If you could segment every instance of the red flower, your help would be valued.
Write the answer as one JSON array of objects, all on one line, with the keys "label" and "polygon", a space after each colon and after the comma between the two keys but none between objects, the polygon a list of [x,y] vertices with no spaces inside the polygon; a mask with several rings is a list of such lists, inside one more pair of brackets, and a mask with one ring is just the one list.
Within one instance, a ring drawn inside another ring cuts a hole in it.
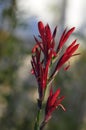
[{"label": "red flower", "polygon": [[52,52],[52,56],[56,56],[56,53],[54,49],[55,45],[54,39],[56,34],[57,27],[55,28],[53,33],[52,35],[51,30],[48,24],[45,26],[44,25],[40,20],[38,23],[38,28],[40,35],[39,36],[41,39],[41,41],[40,41],[34,36],[36,43],[36,44],[32,50],[32,53],[34,53],[37,47],[38,48],[39,47],[42,51],[46,60],[48,60]]},{"label": "red flower", "polygon": [[59,60],[52,75],[51,74],[51,78],[56,72],[57,71],[61,68],[63,64],[67,61],[73,56],[75,56],[79,54],[75,54],[73,55],[74,52],[78,49],[79,45],[80,44],[76,44],[76,40],[74,41],[73,41],[71,45],[67,48],[65,52]]},{"label": "red flower", "polygon": [[[48,26],[48,24],[44,26],[45,25],[41,22],[43,21],[39,21],[38,23],[39,37],[41,39],[37,39],[34,35],[35,42],[36,40],[36,45],[33,47],[32,52],[32,62],[31,60],[32,68],[31,73],[35,75],[38,85],[39,101],[41,100],[42,102],[44,95],[44,93],[46,89],[47,84],[50,85],[54,78],[57,73],[62,66],[66,62],[73,56],[74,56],[78,55],[73,53],[78,49],[79,44],[76,44],[76,40],[72,42],[72,44],[67,48],[65,52],[60,58],[58,61],[58,62],[52,74],[51,75],[50,77],[49,73],[49,69],[51,69],[52,65],[50,64],[53,64],[56,60],[58,58],[58,54],[60,57],[60,53],[58,53],[65,43],[74,30],[76,28],[74,27],[70,29],[70,30],[66,32],[66,28],[64,31],[60,39],[59,44],[55,52],[55,39],[57,28],[56,26],[54,30],[52,34],[49,24]],[[64,69],[66,70],[68,69],[70,65],[69,65]]]},{"label": "red flower", "polygon": [[47,83],[48,71],[50,63],[51,56],[50,59],[46,62],[46,66],[45,67],[43,61],[40,61],[41,51],[41,50],[36,49],[36,52],[34,56],[32,54],[32,61],[31,62],[33,70],[32,68],[31,72],[33,75],[34,73],[37,80],[38,84],[39,100],[42,100],[44,95],[43,96]]},{"label": "red flower", "polygon": [[49,96],[47,102],[45,112],[45,117],[44,122],[48,122],[48,121],[51,117],[52,116],[52,112],[59,106],[61,106],[64,111],[65,111],[65,109],[61,103],[64,98],[64,96],[60,97],[61,98],[58,97],[60,93],[60,89],[59,87],[55,93],[53,93],[52,88],[53,87],[51,87]]},{"label": "red flower", "polygon": [[57,52],[60,50],[68,39],[71,34],[72,34],[75,29],[75,27],[72,28],[68,31],[66,33],[66,28],[64,31],[60,39],[59,44],[57,50]]}]

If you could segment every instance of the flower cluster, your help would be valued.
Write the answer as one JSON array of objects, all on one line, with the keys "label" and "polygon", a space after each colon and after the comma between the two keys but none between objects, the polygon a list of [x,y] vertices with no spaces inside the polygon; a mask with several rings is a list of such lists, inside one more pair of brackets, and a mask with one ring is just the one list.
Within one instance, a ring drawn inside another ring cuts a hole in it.
[{"label": "flower cluster", "polygon": [[[74,40],[67,48],[63,54],[64,55],[60,54],[61,50],[71,34],[72,34],[75,29],[75,27],[74,27],[67,31],[67,29],[65,29],[58,43],[59,43],[56,49],[55,46],[55,38],[57,30],[57,28],[56,26],[53,32],[54,33],[52,33],[50,28],[48,24],[44,26],[44,25],[40,20],[38,23],[39,37],[40,38],[38,38],[34,36],[35,42],[36,40],[36,45],[33,47],[32,52],[32,61],[31,59],[32,68],[31,73],[35,75],[38,85],[38,95],[39,93],[38,102],[38,106],[40,110],[42,107],[42,102],[43,102],[46,90],[47,87],[50,86],[50,93],[48,98],[47,101],[45,109],[45,115],[44,122],[47,122],[51,117],[53,111],[59,106],[61,106],[65,111],[65,109],[61,103],[64,98],[64,96],[63,96],[60,98],[58,98],[58,97],[60,93],[60,87],[53,95],[53,91],[51,86],[52,82],[54,79],[57,73],[64,64],[73,56],[79,55],[77,54],[79,53],[75,54],[73,53],[78,49],[79,45],[79,44],[75,43],[78,41],[76,40]],[[50,71],[52,68],[52,64],[53,64],[56,63],[56,65],[52,72]],[[69,68],[69,64],[65,69],[67,70]]]},{"label": "flower cluster", "polygon": [[47,103],[45,111],[45,122],[47,122],[51,117],[52,112],[59,106],[61,106],[64,111],[65,111],[65,109],[61,103],[64,98],[64,96],[63,96],[59,98],[58,97],[60,93],[60,88],[57,89],[55,93],[53,93],[52,87],[51,87],[49,95],[47,102]]}]

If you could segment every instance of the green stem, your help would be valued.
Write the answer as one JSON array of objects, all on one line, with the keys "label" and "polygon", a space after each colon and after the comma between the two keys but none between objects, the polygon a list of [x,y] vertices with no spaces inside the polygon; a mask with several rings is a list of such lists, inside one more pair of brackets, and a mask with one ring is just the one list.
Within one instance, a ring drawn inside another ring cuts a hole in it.
[{"label": "green stem", "polygon": [[41,109],[38,109],[37,116],[35,124],[34,130],[40,130],[39,126],[40,128],[40,126],[39,122],[40,124],[40,117]]},{"label": "green stem", "polygon": [[57,70],[51,78],[50,76],[50,80],[49,78],[47,86],[51,86],[49,85],[52,84],[53,80],[54,80],[56,75],[57,75],[58,71]]}]

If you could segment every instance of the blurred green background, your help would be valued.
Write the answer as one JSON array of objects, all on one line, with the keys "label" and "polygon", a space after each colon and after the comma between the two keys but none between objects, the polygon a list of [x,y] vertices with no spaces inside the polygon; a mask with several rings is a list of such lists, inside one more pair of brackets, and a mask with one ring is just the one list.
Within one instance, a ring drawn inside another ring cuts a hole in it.
[{"label": "blurred green background", "polygon": [[60,2],[57,0],[52,1],[46,0],[7,0],[0,0],[0,130],[33,130],[34,123],[36,115],[37,85],[34,76],[31,75],[30,71],[31,67],[30,63],[31,59],[31,49],[35,43],[33,37],[34,33],[36,36],[38,33],[37,28],[37,24],[38,20],[42,20],[46,23],[49,23],[52,29],[57,25],[58,27],[58,33],[56,38],[56,42],[58,43],[59,37],[65,27],[71,28],[69,27],[75,26],[76,30],[69,40],[66,45],[70,44],[72,39],[77,38],[79,43],[80,43],[80,47],[79,51],[82,55],[72,58],[71,65],[70,69],[65,72],[62,68],[61,70],[56,78],[55,83],[56,88],[61,87],[62,93],[60,94],[65,95],[65,99],[63,103],[67,110],[68,111],[64,112],[60,109],[55,111],[52,118],[48,124],[45,129],[48,130],[86,130],[86,18],[85,14],[86,2],[85,0],[78,0],[74,1],[66,0],[61,0]]}]

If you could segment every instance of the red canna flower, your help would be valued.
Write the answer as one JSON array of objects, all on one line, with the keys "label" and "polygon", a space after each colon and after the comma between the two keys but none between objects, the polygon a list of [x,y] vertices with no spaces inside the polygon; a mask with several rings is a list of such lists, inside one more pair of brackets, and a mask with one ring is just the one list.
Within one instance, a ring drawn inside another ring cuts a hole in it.
[{"label": "red canna flower", "polygon": [[[67,30],[65,29],[60,39],[59,44],[55,52],[55,38],[57,30],[57,28],[56,26],[54,30],[52,34],[49,24],[48,26],[48,24],[44,26],[44,25],[41,20],[40,22],[39,20],[38,25],[39,34],[40,39],[37,39],[34,35],[35,42],[36,40],[36,45],[33,47],[32,52],[32,62],[31,60],[32,68],[31,73],[35,75],[38,85],[38,87],[39,99],[37,99],[42,101],[44,94],[44,93],[46,89],[47,83],[50,85],[50,82],[51,84],[53,78],[57,73],[62,66],[73,56],[75,56],[79,54],[74,54],[74,52],[78,49],[79,45],[80,44],[76,44],[76,40],[72,42],[70,46],[66,49],[65,53],[61,56],[52,74],[50,75],[52,76],[47,76],[49,75],[49,71],[50,65],[52,62],[53,61],[57,61],[52,59],[54,58],[58,59],[58,53],[60,49],[62,49],[63,46],[69,37],[72,33],[74,31],[75,27],[71,28],[69,31],[65,31]],[[69,65],[64,69],[66,70],[71,66]]]},{"label": "red canna flower", "polygon": [[[38,101],[38,105],[39,109],[35,126],[37,130],[39,126],[39,116],[40,112],[39,111],[41,110],[47,86],[51,86],[51,84],[55,77],[57,73],[60,69],[71,57],[79,55],[79,53],[75,54],[73,53],[78,49],[79,45],[79,44],[76,43],[76,40],[73,41],[67,48],[63,55],[60,56],[60,55],[59,51],[61,50],[65,43],[68,39],[75,29],[75,27],[71,28],[70,30],[66,31],[66,28],[64,31],[59,41],[59,44],[56,50],[55,49],[55,38],[57,30],[57,28],[56,26],[52,34],[49,24],[45,25],[44,25],[42,21],[39,21],[38,24],[39,35],[39,39],[34,36],[35,42],[36,40],[36,45],[33,47],[32,52],[32,61],[31,59],[32,68],[31,73],[35,75],[38,85],[38,92],[39,96]],[[65,111],[65,109],[61,103],[63,101],[64,97],[65,96],[59,97],[60,92],[60,88],[57,89],[55,93],[53,93],[52,87],[51,87],[48,99],[47,100],[46,106],[45,109],[45,116],[44,120],[41,124],[40,126],[40,130],[42,130],[46,124],[52,116],[53,111],[59,106]],[[52,68],[54,62],[55,63],[57,59],[58,61],[55,68],[51,75],[49,70],[53,70]],[[63,69],[67,71],[70,66],[70,64],[69,64]],[[58,55],[59,57],[59,59],[58,59]]]},{"label": "red canna flower", "polygon": [[52,75],[51,74],[51,78],[56,72],[57,71],[61,68],[63,64],[67,61],[73,56],[79,55],[77,54],[72,54],[78,49],[79,45],[80,44],[76,44],[76,40],[74,41],[73,41],[71,45],[67,48],[65,52],[59,60]]},{"label": "red canna flower", "polygon": [[56,53],[54,49],[55,45],[54,39],[56,34],[57,27],[55,28],[53,33],[52,35],[51,30],[48,24],[45,26],[44,25],[40,20],[38,23],[38,28],[40,35],[39,36],[41,39],[41,41],[40,41],[34,36],[36,43],[36,44],[32,50],[32,53],[35,52],[36,48],[38,48],[39,47],[42,51],[46,60],[48,60],[52,52],[52,57],[57,55],[56,54]]},{"label": "red canna flower", "polygon": [[[31,64],[32,62],[32,68],[33,68],[31,72],[33,75],[34,73],[37,80],[39,87],[39,94],[40,96],[38,97],[42,98],[43,96],[43,92],[46,87],[46,83],[47,83],[49,67],[52,62],[53,58],[58,57],[58,53],[59,51],[63,46],[69,37],[72,33],[74,31],[75,27],[71,28],[69,31],[65,31],[67,30],[65,29],[60,39],[59,44],[56,51],[55,50],[55,40],[54,40],[56,35],[57,27],[55,27],[54,31],[52,32],[54,33],[52,33],[50,28],[48,24],[45,27],[44,25],[41,20],[40,22],[39,20],[38,24],[39,36],[41,40],[39,40],[34,36],[36,43],[36,44],[32,50],[32,55],[33,53]],[[79,54],[74,54],[74,52],[78,49],[79,45],[80,44],[76,44],[76,40],[74,41],[73,41],[71,45],[67,48],[65,52],[61,57],[58,62],[51,76],[50,76],[48,81],[50,81],[52,79],[53,75],[55,75],[59,70],[62,66],[66,62],[73,56],[75,56]],[[66,71],[68,69],[70,65],[65,68]],[[41,59],[42,57],[42,61]]]},{"label": "red canna flower", "polygon": [[66,33],[66,28],[64,31],[60,39],[59,44],[57,50],[57,52],[60,50],[68,39],[71,34],[72,34],[75,29],[75,27],[72,28],[68,31]]},{"label": "red canna flower", "polygon": [[35,55],[32,55],[32,62],[31,60],[32,68],[31,73],[35,75],[38,85],[38,87],[39,99],[37,99],[42,101],[44,94],[44,92],[46,88],[48,75],[48,71],[50,63],[51,57],[49,59],[46,63],[46,66],[44,66],[44,64],[43,60],[41,61],[40,62],[41,50],[37,49],[36,48],[36,52]]},{"label": "red canna flower", "polygon": [[60,89],[59,87],[55,93],[53,93],[52,87],[51,87],[49,96],[47,102],[45,110],[45,117],[44,122],[48,122],[48,121],[51,117],[52,116],[52,112],[59,106],[61,106],[64,111],[66,110],[61,103],[64,98],[64,96],[60,97],[61,98],[58,97],[60,93]]}]

